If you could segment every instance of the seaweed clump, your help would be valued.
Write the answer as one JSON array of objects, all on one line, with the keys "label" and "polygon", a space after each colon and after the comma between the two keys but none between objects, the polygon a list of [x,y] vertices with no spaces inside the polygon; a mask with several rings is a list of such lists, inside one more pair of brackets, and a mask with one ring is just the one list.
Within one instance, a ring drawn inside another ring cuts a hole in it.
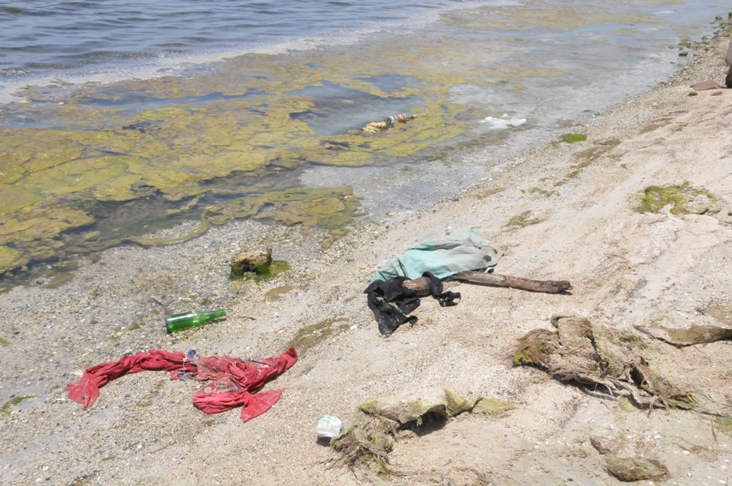
[{"label": "seaweed clump", "polygon": [[489,414],[494,417],[502,417],[514,408],[513,404],[493,399],[479,398],[472,402],[446,389],[430,389],[400,395],[371,399],[359,405],[351,421],[350,427],[340,436],[331,441],[332,448],[340,454],[340,461],[349,466],[352,470],[359,469],[371,474],[389,473],[389,453],[393,447],[397,434],[401,430],[419,428],[429,424],[442,424],[448,419],[465,412]]},{"label": "seaweed clump", "polygon": [[532,365],[543,369],[559,380],[604,388],[612,396],[624,396],[633,399],[637,405],[643,407],[676,408],[691,409],[694,399],[689,393],[680,390],[663,377],[653,372],[644,358],[636,350],[601,327],[592,324],[585,317],[566,315],[554,315],[550,320],[557,331],[533,330],[519,340],[514,357],[514,365]]}]

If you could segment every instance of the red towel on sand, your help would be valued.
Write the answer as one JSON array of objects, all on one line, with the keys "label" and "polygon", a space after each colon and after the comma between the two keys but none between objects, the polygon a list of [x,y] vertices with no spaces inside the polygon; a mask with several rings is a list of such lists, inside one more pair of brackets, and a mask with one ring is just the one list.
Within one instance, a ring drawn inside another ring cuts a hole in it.
[{"label": "red towel on sand", "polygon": [[70,384],[66,388],[69,394],[69,398],[83,405],[85,410],[89,408],[99,396],[99,389],[111,381],[126,374],[144,371],[171,371],[171,379],[178,379],[178,372],[184,372],[201,381],[214,380],[193,395],[193,404],[207,414],[219,413],[243,405],[241,414],[242,420],[246,422],[264,413],[276,403],[284,390],[274,390],[258,394],[253,394],[269,380],[278,376],[293,366],[297,360],[296,350],[292,347],[284,353],[276,357],[253,360],[245,360],[224,356],[199,357],[196,362],[186,358],[186,354],[154,350],[147,352],[139,352],[132,356],[127,356],[118,361],[100,364],[86,369],[81,380]]}]

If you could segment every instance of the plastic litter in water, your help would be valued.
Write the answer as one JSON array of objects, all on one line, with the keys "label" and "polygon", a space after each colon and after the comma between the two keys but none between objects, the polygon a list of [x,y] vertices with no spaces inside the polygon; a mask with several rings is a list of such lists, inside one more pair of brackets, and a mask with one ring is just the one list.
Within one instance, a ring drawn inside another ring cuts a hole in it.
[{"label": "plastic litter in water", "polygon": [[510,127],[517,127],[525,123],[527,119],[517,118],[495,118],[490,116],[481,121],[481,123],[489,123],[491,129],[504,129]]},{"label": "plastic litter in water", "polygon": [[316,430],[318,437],[322,437],[335,438],[341,434],[343,427],[341,420],[336,417],[332,416],[324,416],[319,419],[318,424]]}]

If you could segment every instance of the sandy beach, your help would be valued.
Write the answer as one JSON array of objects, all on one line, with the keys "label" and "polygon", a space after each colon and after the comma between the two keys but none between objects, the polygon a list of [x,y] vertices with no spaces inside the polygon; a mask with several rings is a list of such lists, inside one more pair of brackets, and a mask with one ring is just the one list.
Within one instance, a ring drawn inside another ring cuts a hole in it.
[{"label": "sandy beach", "polygon": [[[617,456],[651,458],[667,467],[666,485],[732,484],[732,422],[695,411],[638,407],[626,397],[613,397],[599,389],[563,382],[536,368],[512,365],[518,338],[535,329],[552,330],[551,315],[571,314],[585,317],[594,324],[637,336],[654,367],[678,387],[730,411],[732,404],[732,349],[728,341],[679,348],[640,334],[634,326],[685,328],[695,325],[732,326],[732,90],[692,91],[691,84],[711,80],[723,84],[728,69],[724,60],[729,38],[714,39],[676,78],[612,109],[592,125],[568,128],[567,132],[587,134],[587,141],[569,144],[560,141],[534,149],[496,168],[492,176],[403,221],[359,222],[351,233],[322,249],[324,233],[244,221],[230,222],[186,243],[156,248],[120,247],[104,251],[99,259],[85,259],[69,281],[52,289],[47,279],[0,294],[1,352],[0,484],[129,485],[237,485],[410,484],[476,485],[619,484],[589,437],[604,437],[617,442]],[[428,297],[414,313],[419,319],[385,339],[379,333],[363,292],[377,269],[419,242],[438,239],[461,229],[474,229],[504,254],[495,273],[538,279],[571,281],[572,293],[554,295],[449,282],[444,287],[463,294],[458,306],[443,308]],[[141,350],[158,349],[247,358],[282,354],[291,342],[301,347],[297,364],[264,389],[286,388],[281,400],[264,415],[243,424],[238,410],[207,416],[191,404],[191,394],[201,386],[196,381],[170,381],[166,372],[137,373],[109,383],[88,412],[68,398],[64,388],[87,368]],[[516,408],[501,418],[465,413],[420,433],[401,431],[389,456],[392,473],[372,477],[338,462],[339,454],[315,441],[318,417],[334,414],[348,424],[357,406],[368,399],[433,388],[445,388],[470,399],[485,397],[512,403]],[[229,281],[229,261],[239,250],[268,248],[293,268],[267,282]],[[153,297],[174,311],[225,307],[229,313],[227,320],[173,335],[165,334],[162,310]],[[655,212],[638,210],[647,187],[684,186],[704,200],[676,212],[672,203]],[[166,233],[188,233],[197,222]]]}]

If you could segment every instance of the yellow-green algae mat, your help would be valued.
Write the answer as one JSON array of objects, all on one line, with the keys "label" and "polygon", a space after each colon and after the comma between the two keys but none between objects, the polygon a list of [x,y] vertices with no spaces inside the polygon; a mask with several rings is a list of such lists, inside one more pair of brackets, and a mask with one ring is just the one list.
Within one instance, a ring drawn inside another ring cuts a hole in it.
[{"label": "yellow-green algae mat", "polygon": [[[552,5],[539,2],[525,7],[493,7],[443,15],[441,23],[422,31],[414,43],[398,34],[378,41],[314,51],[294,52],[286,55],[250,54],[223,63],[210,72],[188,77],[167,77],[79,87],[62,106],[42,91],[29,89],[20,92],[33,102],[3,110],[0,132],[0,273],[29,263],[107,247],[127,240],[141,244],[161,244],[167,241],[107,236],[92,227],[102,216],[88,207],[133,201],[156,195],[189,209],[196,197],[217,192],[212,182],[237,174],[252,174],[252,186],[231,194],[233,201],[215,202],[207,220],[216,225],[230,219],[254,216],[266,206],[275,205],[274,218],[288,224],[342,226],[351,220],[357,202],[347,189],[333,189],[330,194],[291,192],[256,182],[266,173],[276,180],[278,171],[298,170],[313,164],[347,166],[390,163],[458,139],[468,128],[459,115],[475,108],[453,102],[449,90],[460,85],[490,86],[520,96],[524,78],[562,76],[558,69],[534,69],[535,61],[516,56],[514,61],[487,68],[482,52],[510,52],[521,39],[485,35],[493,28],[551,28],[569,30],[609,22],[631,24],[659,22],[636,12],[595,5]],[[405,107],[419,118],[376,135],[357,130],[371,119],[357,120],[326,133],[304,120],[335,115],[347,104],[365,107],[378,101],[381,105]],[[323,86],[337,87],[341,95],[328,105],[305,93]],[[157,108],[136,110],[135,100],[151,101]],[[405,82],[386,87],[381,78],[395,76]],[[472,31],[475,35],[452,35],[455,26]],[[475,116],[493,114],[491,106],[479,107]],[[188,237],[198,235],[207,228],[204,214],[202,226]],[[88,232],[63,238],[81,228]],[[202,215],[205,205],[192,213]]]},{"label": "yellow-green algae mat", "polygon": [[393,447],[397,430],[405,428],[422,426],[426,421],[445,420],[465,412],[489,415],[495,417],[502,417],[515,407],[510,403],[488,398],[481,398],[471,401],[448,390],[435,388],[368,400],[358,406],[347,430],[340,436],[331,441],[331,445],[340,455],[340,461],[352,468],[359,468],[372,475],[388,472],[389,454]]},{"label": "yellow-green algae mat", "polygon": [[694,187],[687,180],[682,183],[664,186],[649,186],[644,189],[643,196],[637,210],[642,213],[648,212],[657,213],[666,207],[670,207],[669,212],[674,215],[691,214],[713,214],[719,212],[718,199],[716,195],[702,188]]}]

